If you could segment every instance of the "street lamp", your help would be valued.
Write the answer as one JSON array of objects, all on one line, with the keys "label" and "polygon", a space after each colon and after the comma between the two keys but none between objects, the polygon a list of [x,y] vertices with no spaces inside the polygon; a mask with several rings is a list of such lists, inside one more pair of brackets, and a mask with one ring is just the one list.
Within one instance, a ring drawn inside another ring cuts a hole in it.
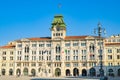
[{"label": "street lamp", "polygon": [[100,73],[100,77],[104,76],[104,73],[102,60],[102,50],[101,46],[102,48],[101,41],[101,37],[103,32],[105,34],[106,33],[104,28],[102,28],[100,22],[98,23],[98,27],[94,29],[94,33],[96,34],[97,33],[99,38],[99,42],[100,50],[99,49],[100,55],[99,54],[100,63],[99,61],[100,65],[100,71],[99,69]]}]

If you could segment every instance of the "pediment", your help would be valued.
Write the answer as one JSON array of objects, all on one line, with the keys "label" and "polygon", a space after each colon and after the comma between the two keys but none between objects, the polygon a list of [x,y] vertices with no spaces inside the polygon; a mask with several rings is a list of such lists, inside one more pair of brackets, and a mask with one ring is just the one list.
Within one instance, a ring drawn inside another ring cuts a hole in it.
[{"label": "pediment", "polygon": [[22,38],[24,39],[21,39],[21,41],[28,41],[30,40],[26,38]]},{"label": "pediment", "polygon": [[89,36],[84,39],[96,39],[92,36]]},{"label": "pediment", "polygon": [[55,40],[60,40],[64,39],[60,37],[56,37],[56,38],[53,39]]}]

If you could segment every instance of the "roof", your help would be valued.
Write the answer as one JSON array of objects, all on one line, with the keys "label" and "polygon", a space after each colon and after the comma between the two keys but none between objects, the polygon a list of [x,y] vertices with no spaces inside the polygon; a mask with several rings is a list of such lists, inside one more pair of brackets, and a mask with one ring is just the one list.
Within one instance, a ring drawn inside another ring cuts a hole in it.
[{"label": "roof", "polygon": [[67,36],[66,35],[65,40],[78,39],[88,39],[86,38],[90,39],[89,38],[91,39],[91,37],[96,38],[100,39],[99,38],[98,36]]},{"label": "roof", "polygon": [[51,40],[51,37],[40,37],[38,38],[28,38],[29,40],[34,41],[46,40]]},{"label": "roof", "polygon": [[67,36],[66,35],[65,40],[74,39],[84,39],[88,36]]},{"label": "roof", "polygon": [[[41,41],[48,40],[52,40],[51,37],[35,37],[31,38],[25,38],[25,40],[21,39],[22,40],[16,40],[17,42],[26,41],[26,40],[29,41],[29,40],[32,41]],[[75,40],[82,39],[86,39],[90,37],[98,38],[98,36],[67,36],[63,39],[66,40]]]},{"label": "roof", "polygon": [[1,46],[0,48],[9,49],[10,48],[14,48],[16,46],[14,45],[4,45],[6,46]]},{"label": "roof", "polygon": [[120,45],[120,43],[105,43],[106,46],[113,45]]},{"label": "roof", "polygon": [[57,15],[55,16],[54,17],[54,18],[52,22],[52,28],[57,25],[58,26],[64,28],[66,27],[66,24],[64,23],[63,16],[61,15]]}]

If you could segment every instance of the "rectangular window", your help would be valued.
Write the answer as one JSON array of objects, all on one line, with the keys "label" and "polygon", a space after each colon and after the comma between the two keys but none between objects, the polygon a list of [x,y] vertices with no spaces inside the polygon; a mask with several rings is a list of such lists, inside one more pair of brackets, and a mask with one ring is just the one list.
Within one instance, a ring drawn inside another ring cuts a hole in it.
[{"label": "rectangular window", "polygon": [[87,66],[87,64],[88,63],[84,62],[82,64],[83,67]]},{"label": "rectangular window", "polygon": [[120,55],[117,55],[117,59],[120,59]]},{"label": "rectangular window", "polygon": [[21,63],[17,63],[17,66],[21,66]]},{"label": "rectangular window", "polygon": [[66,61],[70,61],[70,56],[66,56]]},{"label": "rectangular window", "polygon": [[78,63],[74,63],[73,65],[74,67],[78,67]]},{"label": "rectangular window", "polygon": [[10,60],[13,60],[13,57],[11,55]]},{"label": "rectangular window", "polygon": [[82,52],[82,54],[86,54],[88,52],[85,50],[81,50]]},{"label": "rectangular window", "polygon": [[108,53],[112,53],[112,49],[108,49]]},{"label": "rectangular window", "polygon": [[112,55],[108,55],[108,60],[111,60],[112,59]]},{"label": "rectangular window", "polygon": [[86,56],[82,56],[82,60],[86,60]]},{"label": "rectangular window", "polygon": [[3,60],[6,60],[6,57],[3,57]]},{"label": "rectangular window", "polygon": [[66,63],[66,67],[70,67],[70,63]]},{"label": "rectangular window", "polygon": [[120,49],[117,49],[117,53],[120,53]]},{"label": "rectangular window", "polygon": [[46,44],[46,47],[51,47],[51,44]]},{"label": "rectangular window", "polygon": [[36,55],[36,51],[32,51],[32,55]]},{"label": "rectangular window", "polygon": [[98,46],[102,46],[103,44],[103,42],[98,42]]},{"label": "rectangular window", "polygon": [[37,47],[37,44],[32,44],[32,47]]},{"label": "rectangular window", "polygon": [[17,47],[20,47],[18,48],[22,47],[22,44],[18,44]]},{"label": "rectangular window", "polygon": [[36,60],[36,56],[32,56],[32,60],[35,61]]},{"label": "rectangular window", "polygon": [[35,67],[36,65],[36,63],[32,63],[31,66]]},{"label": "rectangular window", "polygon": [[70,47],[70,43],[65,43],[65,47]]},{"label": "rectangular window", "polygon": [[6,66],[6,63],[3,63],[2,66]]},{"label": "rectangular window", "polygon": [[78,46],[80,44],[76,43],[73,43],[73,46]]},{"label": "rectangular window", "polygon": [[44,47],[44,44],[39,44],[39,47]]},{"label": "rectangular window", "polygon": [[21,55],[22,51],[18,51],[18,55]]},{"label": "rectangular window", "polygon": [[17,60],[21,60],[21,56],[17,56]]},{"label": "rectangular window", "polygon": [[81,43],[81,46],[85,47],[86,45],[85,41],[84,43]]},{"label": "rectangular window", "polygon": [[13,51],[10,51],[10,55],[13,55]]},{"label": "rectangular window", "polygon": [[2,55],[6,55],[6,51],[3,51]]},{"label": "rectangular window", "polygon": [[60,55],[56,55],[56,60],[59,61],[60,61]]},{"label": "rectangular window", "polygon": [[27,62],[29,60],[29,56],[27,55],[25,55],[24,58]]},{"label": "rectangular window", "polygon": [[103,51],[100,49],[98,51],[99,54],[102,54]]}]

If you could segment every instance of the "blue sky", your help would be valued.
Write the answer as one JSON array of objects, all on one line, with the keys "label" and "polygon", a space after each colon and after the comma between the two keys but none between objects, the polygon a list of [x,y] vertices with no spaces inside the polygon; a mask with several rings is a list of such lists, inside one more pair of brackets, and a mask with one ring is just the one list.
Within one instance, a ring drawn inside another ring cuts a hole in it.
[{"label": "blue sky", "polygon": [[[115,34],[115,35],[120,34],[120,0],[0,0],[0,45],[4,45],[8,43],[7,42],[23,38],[38,37],[44,37],[51,36],[51,33],[49,29],[51,27],[51,23],[53,19],[54,15],[58,14],[62,14],[64,16],[64,20],[67,26],[67,35],[95,35],[94,32],[94,28],[98,28],[97,27],[98,22],[101,22],[103,28],[104,27],[105,28],[107,32],[106,37]],[[58,8],[58,4],[61,4],[61,8]]]}]

